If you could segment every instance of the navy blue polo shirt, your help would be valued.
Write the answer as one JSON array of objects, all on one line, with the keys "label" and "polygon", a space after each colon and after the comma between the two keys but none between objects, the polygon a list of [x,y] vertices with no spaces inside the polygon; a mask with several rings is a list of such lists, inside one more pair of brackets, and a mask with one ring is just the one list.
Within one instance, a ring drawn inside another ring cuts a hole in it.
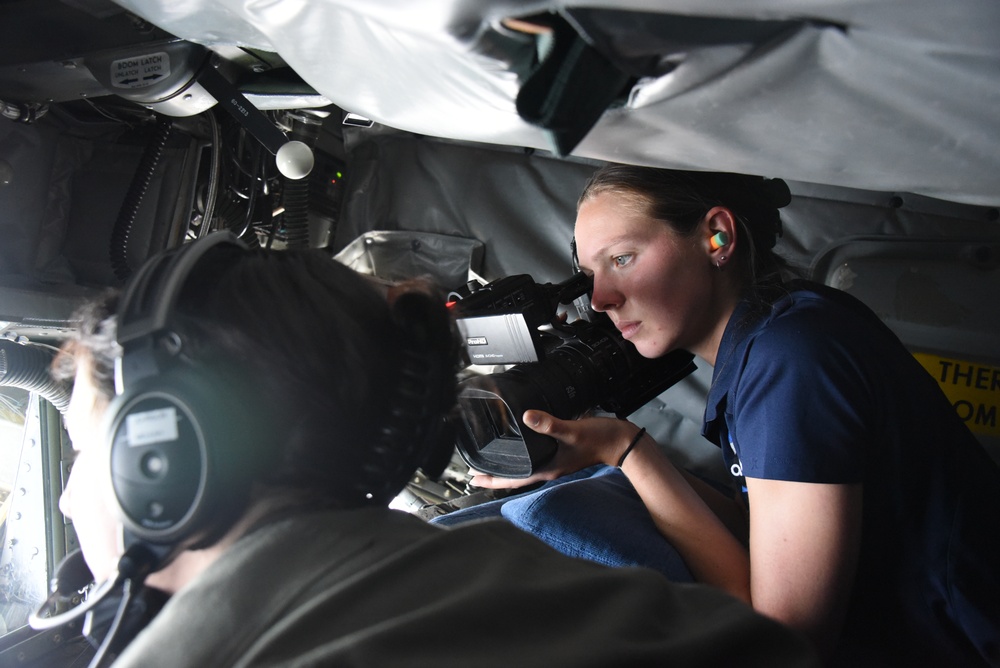
[{"label": "navy blue polo shirt", "polygon": [[761,315],[742,302],[731,317],[720,346],[706,408],[703,435],[722,448],[726,463],[734,476],[805,482],[863,485],[863,517],[860,561],[839,656],[844,664],[870,665],[976,665],[984,655],[1000,665],[1000,550],[993,543],[1000,526],[1000,471],[962,422],[934,380],[872,311],[850,295],[818,284],[794,282],[787,294]]}]

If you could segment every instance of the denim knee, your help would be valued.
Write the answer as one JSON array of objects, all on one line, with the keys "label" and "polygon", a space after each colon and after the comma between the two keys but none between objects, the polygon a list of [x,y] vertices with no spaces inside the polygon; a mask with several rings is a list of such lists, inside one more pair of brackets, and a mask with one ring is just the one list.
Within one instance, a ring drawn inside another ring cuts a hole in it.
[{"label": "denim knee", "polygon": [[516,526],[536,536],[564,554],[612,566],[645,566],[660,571],[673,581],[688,582],[694,579],[673,546],[660,534],[647,510],[625,475],[615,467],[599,467],[588,476],[545,487],[534,492],[506,500],[500,507],[501,515]]}]

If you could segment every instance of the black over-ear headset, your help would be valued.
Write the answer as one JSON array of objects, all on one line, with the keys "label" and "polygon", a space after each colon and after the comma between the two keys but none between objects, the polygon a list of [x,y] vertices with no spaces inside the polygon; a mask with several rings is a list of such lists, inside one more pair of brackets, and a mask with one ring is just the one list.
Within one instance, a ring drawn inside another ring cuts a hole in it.
[{"label": "black over-ear headset", "polygon": [[227,444],[240,440],[241,421],[230,418],[248,410],[224,405],[232,395],[196,364],[187,363],[184,338],[174,329],[174,311],[177,300],[193,269],[211,249],[228,244],[246,250],[246,245],[229,232],[216,233],[150,260],[136,274],[124,292],[118,308],[117,340],[123,350],[115,369],[116,397],[109,407],[106,419],[111,481],[126,533],[126,545],[130,538],[177,550],[188,547],[205,533],[224,507],[240,462],[226,460]]}]

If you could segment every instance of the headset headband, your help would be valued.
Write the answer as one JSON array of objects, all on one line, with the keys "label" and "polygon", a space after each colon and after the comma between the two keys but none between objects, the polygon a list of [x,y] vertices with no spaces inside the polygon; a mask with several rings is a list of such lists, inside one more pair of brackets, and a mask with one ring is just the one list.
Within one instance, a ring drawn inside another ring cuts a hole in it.
[{"label": "headset headband", "polygon": [[175,305],[191,271],[208,251],[222,244],[231,244],[246,251],[247,245],[229,231],[213,233],[198,241],[186,244],[171,252],[160,254],[147,261],[135,274],[122,295],[117,314],[117,340],[123,352],[116,360],[115,377],[116,394],[122,394],[126,386],[159,371],[154,354],[154,336],[168,329]]}]

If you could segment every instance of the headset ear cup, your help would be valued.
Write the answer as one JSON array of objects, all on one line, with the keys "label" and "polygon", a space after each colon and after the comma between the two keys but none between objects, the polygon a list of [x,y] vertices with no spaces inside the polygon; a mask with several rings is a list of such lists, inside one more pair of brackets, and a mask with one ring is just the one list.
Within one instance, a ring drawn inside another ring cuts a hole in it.
[{"label": "headset ear cup", "polygon": [[109,410],[107,437],[112,488],[124,526],[135,538],[158,545],[189,546],[221,534],[244,505],[249,483],[241,485],[232,472],[241,470],[230,460],[231,441],[239,438],[226,418],[232,412],[220,405],[226,399],[208,389],[220,387],[190,368],[175,370],[141,381],[113,402]]}]

